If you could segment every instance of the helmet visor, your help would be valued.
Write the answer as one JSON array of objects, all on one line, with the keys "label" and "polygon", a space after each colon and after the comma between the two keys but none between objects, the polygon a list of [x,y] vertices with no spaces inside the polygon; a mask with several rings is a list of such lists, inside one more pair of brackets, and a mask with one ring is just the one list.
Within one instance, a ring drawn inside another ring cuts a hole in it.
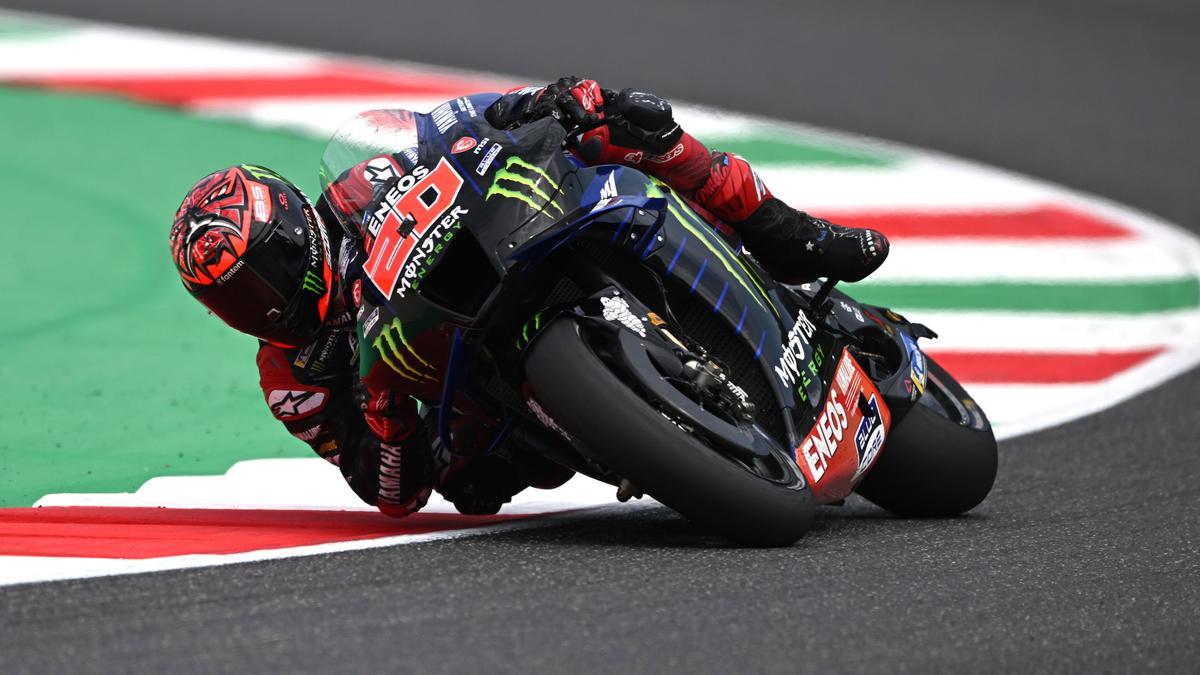
[{"label": "helmet visor", "polygon": [[198,297],[211,311],[235,329],[275,344],[291,347],[304,344],[314,337],[323,323],[331,293],[331,272],[324,238],[320,236],[315,218],[305,218],[305,226],[282,224],[271,231],[264,240],[255,243],[235,266],[211,287],[214,292],[201,293]]}]

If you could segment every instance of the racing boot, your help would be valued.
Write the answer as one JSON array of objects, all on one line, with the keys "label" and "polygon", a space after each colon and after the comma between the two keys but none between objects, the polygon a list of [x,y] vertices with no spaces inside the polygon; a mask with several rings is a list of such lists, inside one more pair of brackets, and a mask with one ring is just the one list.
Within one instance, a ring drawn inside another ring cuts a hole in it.
[{"label": "racing boot", "polygon": [[466,455],[452,453],[439,436],[434,437],[431,453],[435,476],[434,488],[463,515],[490,515],[496,513],[515,496],[527,488],[552,489],[559,487],[573,476],[574,472],[534,453],[523,451],[507,441],[492,454],[486,454],[496,435],[496,430],[479,420],[463,416],[453,420],[450,426],[456,450]]},{"label": "racing boot", "polygon": [[491,515],[496,513],[515,496],[527,488],[552,489],[560,486],[573,476],[574,472],[545,459],[524,453],[505,459],[495,455],[467,458],[457,458],[455,471],[443,477],[437,487],[438,492],[455,506],[458,511],[465,515]]},{"label": "racing boot", "polygon": [[491,515],[496,513],[515,495],[527,486],[508,463],[494,456],[465,458],[457,457],[451,461],[450,471],[440,473],[436,486],[437,491],[463,515]]},{"label": "racing boot", "polygon": [[873,229],[841,226],[794,209],[776,198],[770,196],[746,219],[731,225],[741,237],[747,249],[775,280],[787,284],[805,283],[823,277],[852,282],[859,281],[871,274],[885,261],[889,251],[889,242],[883,234]]}]

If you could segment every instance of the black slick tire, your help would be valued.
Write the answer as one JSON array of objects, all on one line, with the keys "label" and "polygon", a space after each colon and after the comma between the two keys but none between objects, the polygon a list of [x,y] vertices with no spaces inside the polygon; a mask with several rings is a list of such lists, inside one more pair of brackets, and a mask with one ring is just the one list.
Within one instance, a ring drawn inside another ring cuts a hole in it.
[{"label": "black slick tire", "polygon": [[539,335],[526,358],[526,375],[540,404],[577,442],[579,449],[607,466],[652,497],[695,522],[708,527],[740,543],[755,546],[785,546],[794,543],[811,528],[815,510],[814,498],[792,463],[795,479],[788,485],[763,479],[679,428],[623,382],[593,350],[577,322],[566,318],[557,320]]},{"label": "black slick tire", "polygon": [[[947,517],[962,514],[978,506],[990,492],[997,474],[997,444],[989,423],[961,385],[931,358],[927,358],[930,376],[924,397],[935,398],[917,403],[892,430],[885,446],[876,463],[855,489],[859,494],[879,506],[898,515],[909,517]],[[954,419],[959,408],[973,410],[976,417]],[[938,407],[937,399],[949,404]]]}]

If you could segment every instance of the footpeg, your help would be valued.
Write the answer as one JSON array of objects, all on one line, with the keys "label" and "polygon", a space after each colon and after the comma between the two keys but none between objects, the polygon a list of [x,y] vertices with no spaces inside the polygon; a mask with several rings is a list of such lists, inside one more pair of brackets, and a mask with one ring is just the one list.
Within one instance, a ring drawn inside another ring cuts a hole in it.
[{"label": "footpeg", "polygon": [[632,498],[636,498],[640,499],[644,494],[627,479],[622,479],[618,488],[616,496],[618,501],[623,503],[628,501]]}]

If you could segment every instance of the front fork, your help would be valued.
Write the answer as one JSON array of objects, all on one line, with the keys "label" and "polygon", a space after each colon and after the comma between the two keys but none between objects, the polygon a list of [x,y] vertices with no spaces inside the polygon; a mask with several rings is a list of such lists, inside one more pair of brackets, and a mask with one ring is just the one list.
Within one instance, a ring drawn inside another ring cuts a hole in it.
[{"label": "front fork", "polygon": [[714,446],[746,462],[768,457],[778,445],[753,425],[754,404],[721,367],[700,350],[692,350],[670,330],[670,325],[649,307],[613,283],[584,300],[557,312],[558,321],[568,316],[580,323],[588,337],[594,341],[614,369],[649,402],[687,431],[698,434]]}]

